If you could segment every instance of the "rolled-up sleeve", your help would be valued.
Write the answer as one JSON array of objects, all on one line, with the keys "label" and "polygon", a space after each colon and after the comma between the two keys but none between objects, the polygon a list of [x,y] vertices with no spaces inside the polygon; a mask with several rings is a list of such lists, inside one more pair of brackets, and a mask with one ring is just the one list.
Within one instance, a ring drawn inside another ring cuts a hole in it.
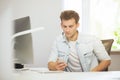
[{"label": "rolled-up sleeve", "polygon": [[103,60],[111,60],[111,58],[105,49],[104,45],[102,44],[101,40],[100,40],[97,38],[95,38],[93,44],[94,52],[96,56],[97,56],[100,61]]}]

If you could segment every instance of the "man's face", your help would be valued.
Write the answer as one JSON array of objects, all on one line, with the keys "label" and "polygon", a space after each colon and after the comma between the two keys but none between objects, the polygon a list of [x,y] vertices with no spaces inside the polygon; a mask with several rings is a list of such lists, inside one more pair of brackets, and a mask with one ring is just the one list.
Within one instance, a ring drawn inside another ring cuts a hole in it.
[{"label": "man's face", "polygon": [[74,18],[67,20],[62,20],[61,22],[61,26],[63,30],[63,32],[64,32],[66,37],[69,39],[71,39],[73,36],[74,38],[74,36],[76,33],[77,29],[79,25],[79,23],[76,23]]}]

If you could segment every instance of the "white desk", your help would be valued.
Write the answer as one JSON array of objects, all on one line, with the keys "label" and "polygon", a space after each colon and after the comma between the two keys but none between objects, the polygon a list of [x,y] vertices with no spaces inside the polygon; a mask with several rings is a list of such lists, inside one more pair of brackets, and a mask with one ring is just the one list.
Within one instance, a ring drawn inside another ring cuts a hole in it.
[{"label": "white desk", "polygon": [[26,71],[22,71],[15,73],[14,77],[15,75],[15,80],[120,80],[120,71],[116,71],[112,72],[114,71],[108,72],[48,72],[40,71],[42,72],[38,71],[24,70]]}]

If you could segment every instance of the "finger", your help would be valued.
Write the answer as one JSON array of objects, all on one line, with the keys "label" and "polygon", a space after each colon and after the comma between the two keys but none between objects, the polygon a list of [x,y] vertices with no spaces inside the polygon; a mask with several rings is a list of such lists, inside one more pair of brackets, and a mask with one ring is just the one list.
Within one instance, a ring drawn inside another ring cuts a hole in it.
[{"label": "finger", "polygon": [[63,70],[65,69],[65,66],[63,66],[58,69]]},{"label": "finger", "polygon": [[61,67],[66,65],[64,63],[60,63],[59,66]]},{"label": "finger", "polygon": [[66,66],[67,66],[66,62],[65,65]]}]

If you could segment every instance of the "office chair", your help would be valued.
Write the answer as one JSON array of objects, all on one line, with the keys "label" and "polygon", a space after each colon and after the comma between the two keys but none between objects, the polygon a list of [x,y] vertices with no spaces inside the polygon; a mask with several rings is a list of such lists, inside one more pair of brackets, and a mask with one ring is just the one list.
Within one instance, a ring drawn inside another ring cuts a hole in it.
[{"label": "office chair", "polygon": [[[104,39],[106,40],[101,40],[103,44],[105,47],[105,48],[109,55],[110,55],[112,45],[114,41],[113,39]],[[104,69],[106,70],[102,70],[104,71],[108,71],[108,68]]]}]

